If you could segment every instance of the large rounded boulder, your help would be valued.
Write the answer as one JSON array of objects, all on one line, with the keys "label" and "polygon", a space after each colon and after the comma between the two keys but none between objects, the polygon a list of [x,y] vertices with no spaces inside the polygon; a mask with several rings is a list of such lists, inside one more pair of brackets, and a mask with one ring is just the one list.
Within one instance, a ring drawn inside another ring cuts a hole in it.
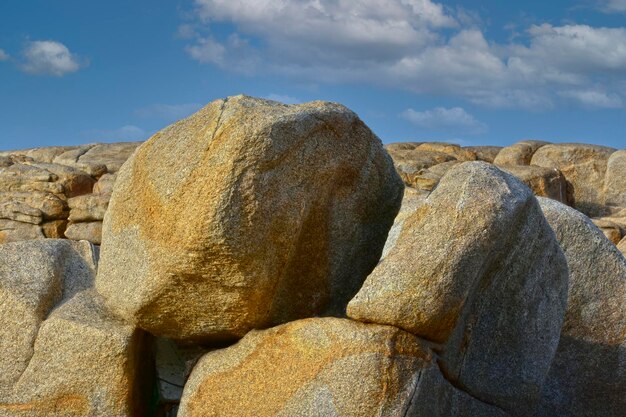
[{"label": "large rounded boulder", "polygon": [[626,416],[626,261],[618,250],[588,218],[581,213],[555,201],[541,198],[540,204],[550,225],[554,230],[567,259],[570,275],[570,282],[567,308],[557,351],[542,392],[541,402],[537,417],[563,416],[567,417]]},{"label": "large rounded boulder", "polygon": [[514,416],[531,416],[540,397],[541,388],[557,348],[567,300],[568,274],[566,259],[531,190],[514,177],[485,162],[467,162],[451,169],[425,201],[404,220],[391,248],[347,307],[348,315],[355,320],[395,326],[440,345],[441,355],[438,362],[447,378],[477,399],[497,406]]},{"label": "large rounded boulder", "polygon": [[120,170],[104,223],[100,266],[96,286],[114,312],[156,335],[188,340],[217,341],[237,339],[248,331],[314,315],[343,315],[346,305],[379,260],[387,234],[402,201],[403,185],[380,141],[354,113],[340,105],[321,101],[292,106],[243,96],[238,96],[213,102],[195,114],[159,132],[141,146]]}]

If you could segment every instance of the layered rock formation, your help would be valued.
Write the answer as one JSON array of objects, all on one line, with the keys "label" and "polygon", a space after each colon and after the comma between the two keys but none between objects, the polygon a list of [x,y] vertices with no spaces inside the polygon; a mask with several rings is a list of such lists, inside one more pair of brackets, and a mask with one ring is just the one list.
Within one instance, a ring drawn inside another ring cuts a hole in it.
[{"label": "layered rock formation", "polygon": [[[404,417],[625,416],[626,261],[618,248],[624,249],[623,152],[607,148],[525,141],[508,148],[470,147],[428,142],[387,145],[392,161],[379,140],[353,112],[337,104],[318,102],[292,106],[241,96],[215,101],[194,115],[159,132],[130,155],[137,144],[45,148],[1,154],[0,184],[7,192],[0,206],[3,241],[36,239],[0,245],[0,416],[149,416],[399,416]],[[593,221],[566,203],[597,217]],[[102,244],[99,266],[99,248],[84,240]],[[46,236],[70,238],[41,240]]]},{"label": "layered rock formation", "polygon": [[75,147],[52,147],[0,152],[0,243],[47,238],[67,238],[73,240],[86,240],[100,245],[102,220],[107,207],[116,173],[140,143],[111,143],[86,145]]}]

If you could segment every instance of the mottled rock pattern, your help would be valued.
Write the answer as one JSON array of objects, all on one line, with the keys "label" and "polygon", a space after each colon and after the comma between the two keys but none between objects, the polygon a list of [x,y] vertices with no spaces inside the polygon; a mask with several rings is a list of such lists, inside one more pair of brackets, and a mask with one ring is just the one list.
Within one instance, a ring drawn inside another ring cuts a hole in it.
[{"label": "mottled rock pattern", "polygon": [[[98,244],[101,240],[100,231],[101,226],[91,225],[71,226],[75,223],[92,222],[101,222],[111,193],[117,171],[139,144],[139,142],[127,143],[95,144],[76,147],[52,147],[0,152],[0,243],[34,239],[53,238],[86,239]],[[69,217],[69,235],[65,234]]]},{"label": "mottled rock pattern", "polygon": [[87,240],[95,244],[100,245],[101,243],[102,230],[103,228],[102,222],[98,221],[94,221],[92,222],[69,223],[64,233],[65,237],[72,240]]},{"label": "mottled rock pattern", "polygon": [[[393,327],[363,324],[343,319],[326,318],[301,320],[264,331],[252,331],[235,346],[209,353],[202,358],[194,369],[186,386],[178,415],[182,417],[210,416],[331,416],[350,417],[373,416],[399,416],[442,417],[451,415],[504,416],[502,412],[470,397],[451,386],[438,371],[434,356],[427,345],[414,336]],[[449,414],[452,409],[458,410],[456,414]]]},{"label": "mottled rock pattern", "polygon": [[494,160],[493,163],[498,166],[523,166],[530,165],[533,156],[538,149],[549,144],[548,142],[531,140],[524,140],[502,149],[498,154]]},{"label": "mottled rock pattern", "polygon": [[621,241],[624,236],[624,230],[619,224],[612,221],[608,218],[600,218],[598,219],[591,219],[595,226],[599,228],[607,238],[610,241],[616,245]]},{"label": "mottled rock pattern", "polygon": [[568,304],[558,349],[543,390],[541,406],[538,416],[543,417],[562,416],[566,417],[619,416],[626,415],[626,261],[622,255],[584,215],[575,210],[549,199],[540,199],[540,203],[547,219],[554,230],[567,259],[570,273]]},{"label": "mottled rock pattern", "polygon": [[90,244],[86,242],[72,242],[65,240],[45,240],[10,243],[0,246],[0,403],[4,402],[25,371],[33,354],[33,345],[41,323],[55,306],[64,300],[71,298],[75,293],[92,285],[95,277],[95,258]]},{"label": "mottled rock pattern", "polygon": [[153,388],[150,384],[149,370],[152,365],[147,347],[147,335],[114,317],[108,312],[99,295],[91,289],[80,293],[53,311],[40,327],[29,364],[13,387],[13,394],[0,404],[0,416],[31,417],[57,416],[88,417],[96,416],[125,417],[149,415],[150,396]]},{"label": "mottled rock pattern", "polygon": [[604,183],[604,203],[609,206],[615,206],[626,207],[626,149],[614,152],[608,159]]},{"label": "mottled rock pattern", "polygon": [[503,148],[504,147],[498,146],[468,146],[463,148],[475,154],[477,160],[492,163]]},{"label": "mottled rock pattern", "polygon": [[515,176],[530,188],[536,196],[547,197],[569,205],[573,203],[573,190],[562,173],[558,169],[534,166],[520,165],[509,165],[501,167],[503,170]]},{"label": "mottled rock pattern", "polygon": [[379,140],[353,113],[341,105],[319,102],[291,106],[243,96],[213,102],[196,114],[161,131],[141,146],[120,170],[105,219],[97,288],[114,312],[156,335],[179,339],[214,341],[237,339],[252,329],[319,314],[343,314],[346,305],[379,259],[388,232],[399,209],[403,186]]},{"label": "mottled rock pattern", "polygon": [[589,216],[600,216],[605,212],[604,203],[604,181],[610,156],[614,153],[615,149],[596,145],[574,144],[551,144],[541,147],[534,155],[530,164],[550,168],[555,168],[562,172],[567,180],[573,187],[574,207]]},{"label": "mottled rock pattern", "polygon": [[618,250],[620,250],[625,257],[626,257],[626,237],[624,237],[617,246]]},{"label": "mottled rock pattern", "polygon": [[430,196],[405,222],[394,246],[370,276],[348,307],[348,315],[357,320],[397,326],[421,337],[444,345],[440,363],[448,378],[477,398],[500,407],[515,415],[528,415],[539,396],[542,384],[556,350],[567,298],[567,268],[565,258],[532,193],[517,179],[484,162],[470,162],[451,169]]}]

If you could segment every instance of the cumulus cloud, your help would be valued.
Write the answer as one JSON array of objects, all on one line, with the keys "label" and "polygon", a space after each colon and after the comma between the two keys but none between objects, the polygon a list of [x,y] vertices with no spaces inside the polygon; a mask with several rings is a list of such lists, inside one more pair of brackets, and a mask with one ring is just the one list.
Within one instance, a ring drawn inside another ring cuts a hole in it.
[{"label": "cumulus cloud", "polygon": [[436,131],[464,133],[467,134],[476,134],[485,133],[488,129],[486,125],[478,121],[475,117],[468,113],[463,108],[457,107],[450,108],[438,107],[433,109],[421,112],[416,111],[412,109],[408,109],[400,115],[415,125]]},{"label": "cumulus cloud", "polygon": [[[463,98],[475,104],[496,107],[512,107],[540,110],[553,108],[563,101],[604,108],[616,105],[626,93],[615,88],[626,75],[626,29],[594,27],[586,25],[533,25],[511,43],[501,44],[488,40],[478,26],[479,18],[462,9],[450,10],[431,0],[263,0],[252,2],[241,0],[196,0],[196,28],[203,27],[206,34],[214,23],[229,23],[236,29],[224,40],[196,33],[186,50],[192,58],[227,70],[276,74],[327,83],[361,82],[423,93]],[[589,91],[609,91],[604,100]]]},{"label": "cumulus cloud", "polygon": [[24,61],[21,67],[24,72],[36,75],[45,75],[62,76],[68,73],[76,72],[84,65],[79,57],[74,54],[63,44],[59,42],[47,40],[47,41],[30,41],[23,52]]},{"label": "cumulus cloud", "polygon": [[9,56],[4,50],[0,49],[0,61],[4,61],[9,59]]},{"label": "cumulus cloud", "polygon": [[187,103],[183,104],[155,104],[136,110],[135,113],[138,117],[147,118],[154,118],[169,122],[179,120],[188,116],[194,113],[202,107],[202,105],[197,103]]},{"label": "cumulus cloud", "polygon": [[82,133],[82,136],[86,137],[93,141],[138,141],[147,139],[148,133],[142,128],[132,125],[126,125],[117,129],[91,130]]}]

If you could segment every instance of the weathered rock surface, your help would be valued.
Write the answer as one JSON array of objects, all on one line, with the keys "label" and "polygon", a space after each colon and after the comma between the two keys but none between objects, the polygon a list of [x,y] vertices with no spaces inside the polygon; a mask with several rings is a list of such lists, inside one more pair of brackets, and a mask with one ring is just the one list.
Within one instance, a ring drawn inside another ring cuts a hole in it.
[{"label": "weathered rock surface", "polygon": [[418,151],[438,152],[450,155],[457,161],[473,161],[477,159],[476,155],[473,151],[463,148],[456,144],[445,143],[441,142],[428,142],[419,144],[415,149]]},{"label": "weathered rock surface", "polygon": [[499,146],[469,146],[463,148],[475,154],[477,160],[492,163],[503,148]]},{"label": "weathered rock surface", "polygon": [[152,365],[147,347],[147,335],[114,317],[108,312],[101,299],[92,289],[78,294],[69,301],[53,311],[49,318],[44,321],[39,330],[30,362],[14,386],[12,395],[0,405],[0,415],[29,417],[58,416],[86,417],[97,416],[125,417],[149,415],[150,396],[153,389],[150,385],[149,371]]},{"label": "weathered rock surface", "polygon": [[104,219],[104,215],[108,207],[109,196],[94,194],[90,194],[68,199],[68,204],[70,211],[68,220],[75,223],[82,222],[101,221]]},{"label": "weathered rock surface", "polygon": [[326,318],[301,320],[264,331],[253,331],[234,346],[209,353],[199,361],[186,385],[179,413],[181,417],[210,416],[328,416],[353,417],[370,416],[407,416],[432,417],[456,415],[461,416],[505,416],[500,410],[474,399],[450,385],[442,376],[437,367],[434,356],[427,345],[414,336],[393,327],[363,324],[343,319]]},{"label": "weathered rock surface", "polygon": [[358,320],[396,326],[429,340],[443,345],[439,362],[447,378],[478,399],[499,406],[514,415],[527,415],[532,412],[557,346],[567,298],[567,268],[565,258],[532,193],[517,179],[483,162],[462,164],[450,170],[430,196],[404,223],[394,246],[364,283],[363,287],[348,306],[348,316]]},{"label": "weathered rock surface", "polygon": [[318,314],[342,314],[347,303],[376,264],[401,201],[403,186],[378,138],[349,110],[337,104],[318,102],[292,106],[241,96],[215,101],[191,117],[162,130],[141,146],[120,170],[104,223],[103,242],[97,288],[114,312],[154,334],[177,339],[204,340],[236,339],[253,329]]},{"label": "weathered rock surface", "polygon": [[[102,221],[115,179],[115,173],[140,143],[128,143],[96,144],[75,147],[52,147],[0,152],[0,227],[0,243],[45,238],[87,239],[94,243],[100,243],[100,226],[92,225],[71,226],[75,223]],[[69,215],[70,235],[65,235]],[[68,202],[73,212],[68,211]]]},{"label": "weathered rock surface", "polygon": [[78,291],[90,287],[95,277],[95,262],[90,243],[84,242],[72,242],[65,240],[46,240],[11,243],[0,246],[0,404],[26,369],[33,354],[33,345],[41,323],[58,303],[69,298]]},{"label": "weathered rock surface", "polygon": [[563,416],[567,417],[616,416],[626,415],[626,261],[622,255],[584,215],[568,207],[548,199],[540,199],[541,206],[558,239],[567,259],[570,272],[570,282],[568,304],[558,349],[544,387],[540,409],[537,415],[542,417]]},{"label": "weathered rock surface", "polygon": [[626,237],[624,237],[617,246],[620,251],[621,251],[624,256],[626,256]]},{"label": "weathered rock surface", "polygon": [[578,144],[552,144],[541,147],[533,156],[531,164],[544,167],[558,169],[573,186],[574,207],[589,216],[600,216],[605,212],[604,203],[604,182],[609,158],[616,150],[612,148],[594,145]]},{"label": "weathered rock surface", "polygon": [[604,183],[604,203],[609,206],[615,206],[626,207],[626,149],[612,153],[608,160]]},{"label": "weathered rock surface", "polygon": [[609,220],[611,218],[601,218],[599,219],[591,219],[595,226],[599,228],[607,238],[610,241],[616,245],[621,241],[624,236],[624,230],[619,224]]},{"label": "weathered rock surface", "polygon": [[547,168],[535,166],[519,165],[509,165],[500,167],[505,171],[515,176],[530,188],[536,196],[547,197],[569,205],[573,203],[573,190],[561,172],[553,168]]},{"label": "weathered rock surface", "polygon": [[538,149],[550,143],[549,142],[530,140],[524,140],[502,149],[494,159],[493,163],[498,166],[525,166],[530,165],[533,156]]},{"label": "weathered rock surface", "polygon": [[69,223],[64,233],[65,237],[69,239],[76,240],[87,240],[95,244],[100,245],[101,243],[102,230],[103,228],[102,222],[98,221],[92,222]]}]

